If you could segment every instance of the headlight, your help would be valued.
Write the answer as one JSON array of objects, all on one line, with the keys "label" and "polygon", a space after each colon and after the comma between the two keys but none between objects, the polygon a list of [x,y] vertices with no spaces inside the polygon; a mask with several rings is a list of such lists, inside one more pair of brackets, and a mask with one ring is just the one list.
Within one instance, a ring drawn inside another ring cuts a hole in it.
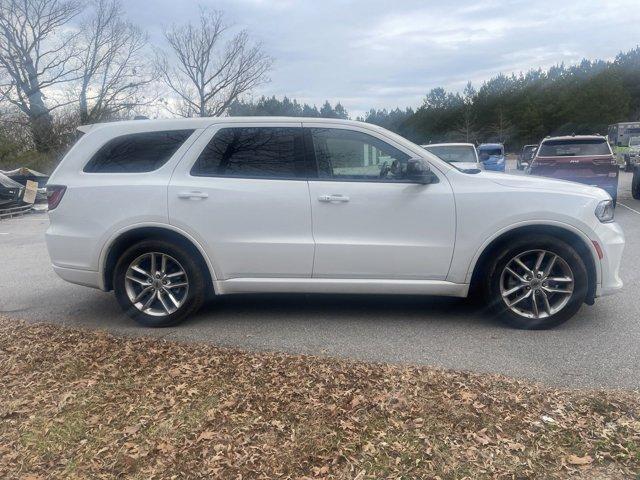
[{"label": "headlight", "polygon": [[595,215],[602,223],[606,223],[614,221],[614,205],[612,200],[604,200],[599,203],[595,210]]}]

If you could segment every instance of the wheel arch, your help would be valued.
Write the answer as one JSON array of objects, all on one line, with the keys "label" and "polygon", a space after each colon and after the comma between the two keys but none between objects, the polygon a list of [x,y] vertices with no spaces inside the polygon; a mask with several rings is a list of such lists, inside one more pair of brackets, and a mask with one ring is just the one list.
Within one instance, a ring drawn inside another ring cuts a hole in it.
[{"label": "wheel arch", "polygon": [[102,252],[100,261],[101,269],[101,277],[103,284],[103,290],[108,291],[113,290],[113,273],[118,259],[126,249],[135,243],[145,240],[153,239],[164,240],[176,243],[190,250],[198,259],[202,266],[209,289],[215,289],[216,277],[212,264],[208,256],[200,244],[186,233],[171,226],[165,225],[138,225],[118,232],[112,237]]},{"label": "wheel arch", "polygon": [[470,283],[470,289],[476,291],[485,274],[491,259],[497,250],[516,238],[534,233],[550,235],[566,242],[576,249],[585,262],[588,275],[588,289],[586,303],[593,304],[600,276],[598,268],[599,264],[596,258],[597,253],[592,243],[582,232],[566,226],[543,224],[529,224],[515,227],[500,233],[494,238],[487,242],[485,246],[479,250],[472,265]]}]

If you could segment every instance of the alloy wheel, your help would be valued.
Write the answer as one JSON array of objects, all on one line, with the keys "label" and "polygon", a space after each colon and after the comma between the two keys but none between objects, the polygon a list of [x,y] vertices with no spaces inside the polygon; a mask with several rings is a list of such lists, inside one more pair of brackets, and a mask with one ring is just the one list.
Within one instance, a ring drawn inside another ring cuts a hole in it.
[{"label": "alloy wheel", "polygon": [[152,252],[141,255],[131,262],[127,270],[125,278],[125,290],[130,301],[137,309],[146,314],[158,317],[170,315],[178,310],[186,300],[189,288],[189,281],[185,270],[176,259],[166,254],[157,252]]},{"label": "alloy wheel", "polygon": [[552,252],[544,250],[531,250],[519,254],[511,259],[503,269],[500,279],[500,292],[503,300],[508,308],[514,313],[522,317],[538,319],[552,316],[559,312],[567,305],[573,294],[575,282],[573,273],[567,262],[558,255]]}]

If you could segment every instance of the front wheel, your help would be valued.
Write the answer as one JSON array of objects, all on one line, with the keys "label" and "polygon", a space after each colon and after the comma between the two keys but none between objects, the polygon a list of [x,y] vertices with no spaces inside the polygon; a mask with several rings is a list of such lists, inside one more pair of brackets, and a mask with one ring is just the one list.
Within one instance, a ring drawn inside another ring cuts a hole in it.
[{"label": "front wheel", "polygon": [[636,165],[634,168],[634,171],[632,181],[632,195],[634,199],[640,200],[640,166]]},{"label": "front wheel", "polygon": [[588,275],[584,262],[574,248],[563,241],[549,235],[531,235],[505,246],[497,252],[489,269],[485,284],[485,295],[490,306],[502,321],[513,327],[523,329],[545,329],[561,324],[573,316],[585,301],[588,288]]},{"label": "front wheel", "polygon": [[120,257],[114,272],[114,292],[119,303],[125,313],[142,325],[149,327],[166,327],[175,325],[199,309],[206,296],[206,283],[202,268],[194,259],[193,255],[181,246],[161,240],[145,240],[131,247]]}]

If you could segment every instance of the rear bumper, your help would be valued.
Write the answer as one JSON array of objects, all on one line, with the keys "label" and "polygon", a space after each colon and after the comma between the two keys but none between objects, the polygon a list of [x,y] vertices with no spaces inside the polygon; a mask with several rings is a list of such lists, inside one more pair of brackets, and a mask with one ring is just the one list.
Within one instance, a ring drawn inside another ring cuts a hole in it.
[{"label": "rear bumper", "polygon": [[505,163],[503,162],[499,164],[493,163],[483,163],[483,166],[485,170],[490,171],[499,171],[504,172],[505,170]]},{"label": "rear bumper", "polygon": [[104,288],[101,276],[99,272],[86,270],[74,269],[52,265],[54,271],[59,277],[68,282],[97,289],[104,290]]}]

